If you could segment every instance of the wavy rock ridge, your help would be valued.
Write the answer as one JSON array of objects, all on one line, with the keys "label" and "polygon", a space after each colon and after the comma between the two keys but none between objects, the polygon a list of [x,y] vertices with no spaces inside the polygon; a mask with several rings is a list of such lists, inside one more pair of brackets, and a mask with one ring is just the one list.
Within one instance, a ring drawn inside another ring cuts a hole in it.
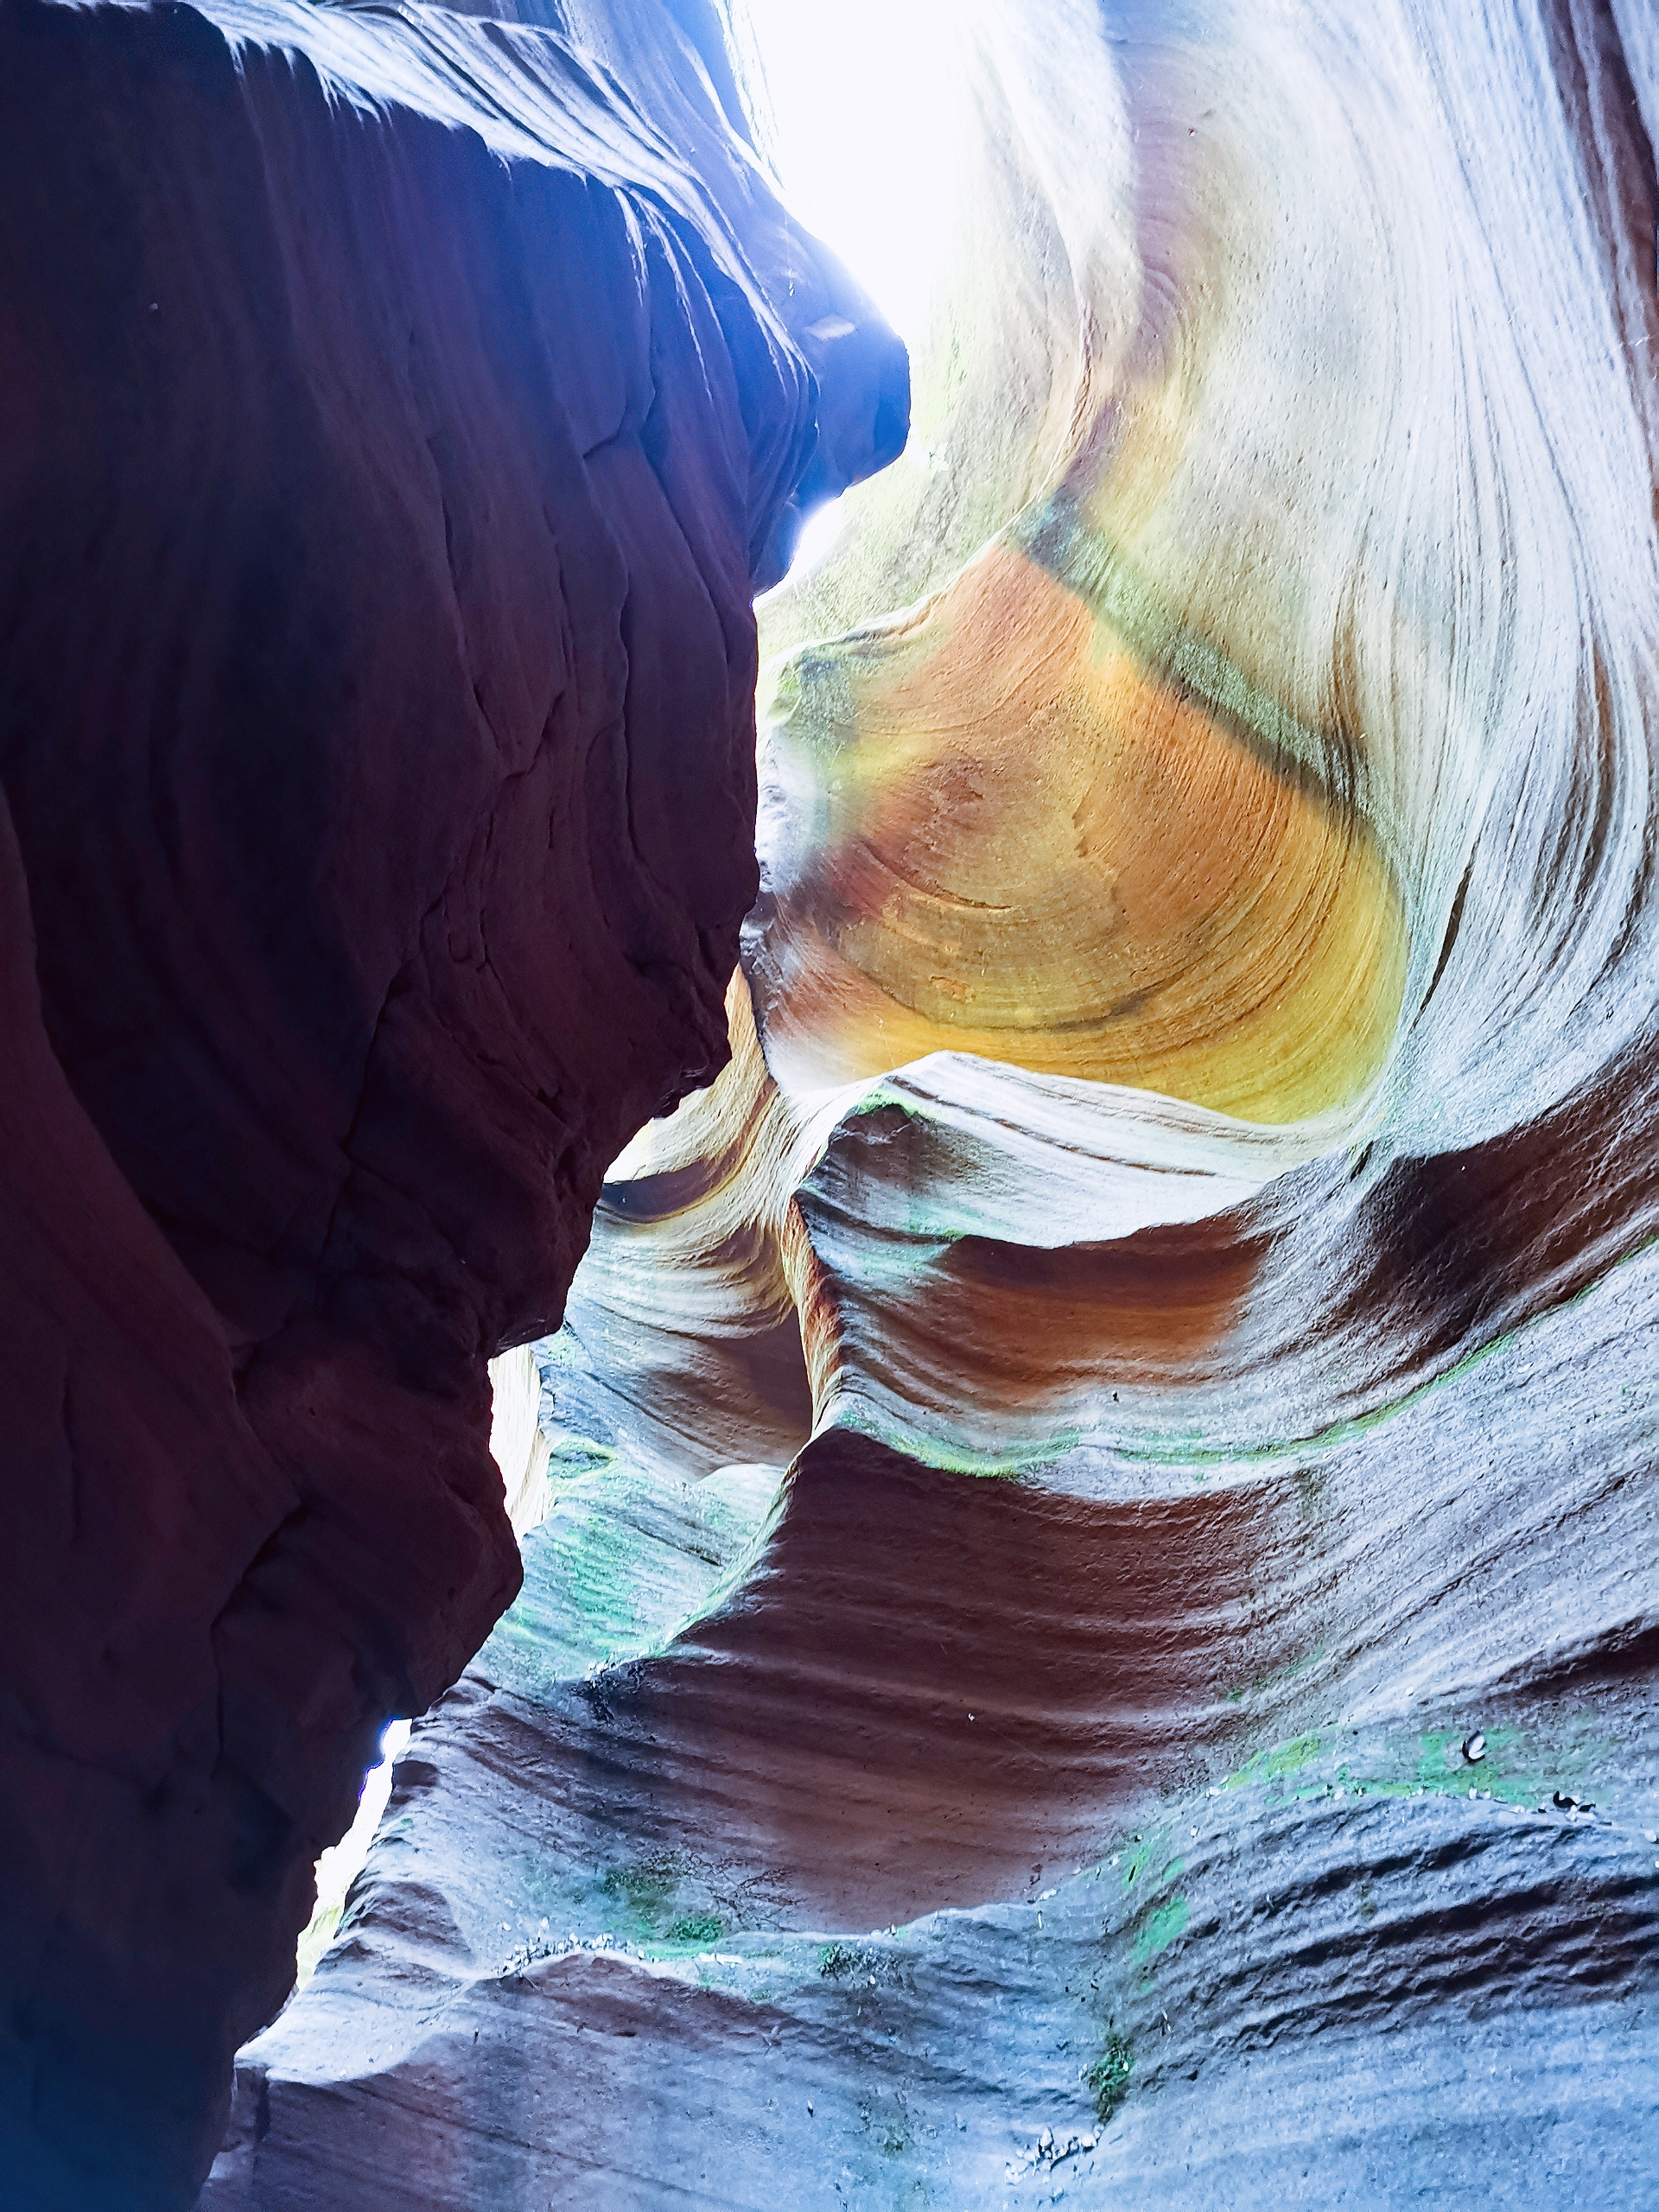
[{"label": "wavy rock ridge", "polygon": [[410,9],[9,3],[0,14],[0,774],[6,1039],[3,1357],[12,1530],[5,1557],[0,1944],[0,2194],[33,2212],[190,2202],[222,2133],[232,2050],[283,2001],[319,1849],[342,1833],[385,1719],[427,1707],[474,1651],[519,1584],[519,1559],[489,1449],[489,1355],[556,1325],[607,1160],[726,1058],[721,1001],[753,893],[754,590],[785,566],[800,505],[888,458],[905,435],[903,350],[779,207],[747,141],[713,21],[640,4],[513,26]]},{"label": "wavy rock ridge", "polygon": [[[732,1064],[613,1167],[565,1326],[543,1350],[557,1514],[524,1542],[529,1599],[417,1732],[337,1948],[244,2063],[211,2206],[392,2205],[415,2154],[432,2205],[1252,2204],[1656,2198],[1654,1916],[1659,1886],[1655,1518],[1656,961],[1650,748],[1659,624],[1653,363],[1659,41],[1629,0],[1490,10],[1071,6],[982,13],[961,40],[964,129],[982,130],[957,278],[918,380],[916,435],[828,566],[766,609],[760,892],[729,1007]],[[698,1486],[755,1509],[748,1550],[698,1527]]]}]

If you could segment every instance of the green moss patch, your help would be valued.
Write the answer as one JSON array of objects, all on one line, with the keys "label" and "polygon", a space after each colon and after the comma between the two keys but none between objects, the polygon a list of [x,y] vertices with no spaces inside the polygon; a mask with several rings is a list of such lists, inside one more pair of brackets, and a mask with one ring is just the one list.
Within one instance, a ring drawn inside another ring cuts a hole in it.
[{"label": "green moss patch", "polygon": [[709,1943],[718,1940],[726,1933],[726,1923],[712,1914],[692,1914],[676,1918],[665,1930],[665,1940],[671,1943]]},{"label": "green moss patch", "polygon": [[1132,1955],[1136,1965],[1143,1965],[1174,1942],[1185,1931],[1189,1917],[1188,1901],[1179,1893],[1155,1907],[1148,1915],[1135,1936]]},{"label": "green moss patch", "polygon": [[1115,2030],[1109,2030],[1104,2038],[1101,2056],[1085,2071],[1084,2078],[1093,2096],[1097,2117],[1103,2126],[1114,2117],[1127,2096],[1134,2066],[1133,2049],[1128,2037]]}]

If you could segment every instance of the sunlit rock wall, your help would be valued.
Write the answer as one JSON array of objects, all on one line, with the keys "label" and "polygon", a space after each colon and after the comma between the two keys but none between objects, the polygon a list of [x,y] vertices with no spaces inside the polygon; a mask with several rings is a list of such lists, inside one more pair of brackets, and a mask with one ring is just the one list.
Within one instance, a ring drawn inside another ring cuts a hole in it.
[{"label": "sunlit rock wall", "polygon": [[293,2007],[246,2054],[212,2206],[398,2205],[411,2161],[432,2206],[1414,2203],[1659,2201],[1659,1772],[1655,1465],[1659,1201],[1650,734],[1656,707],[1655,162],[1659,39],[1634,4],[1332,9],[1050,3],[983,11],[951,49],[967,159],[961,262],[919,369],[910,449],[861,493],[836,558],[763,609],[761,888],[731,1000],[732,1064],[615,1164],[564,1328],[543,1350],[555,1512],[525,1542],[526,1596],[415,1737],[339,1943]]},{"label": "sunlit rock wall", "polygon": [[233,2051],[284,1999],[320,1849],[341,1834],[386,1717],[423,1710],[456,1675],[519,1586],[520,1561],[490,1452],[489,1355],[556,1326],[607,1160],[727,1058],[723,996],[755,888],[753,592],[785,567],[802,501],[868,470],[903,442],[907,373],[901,348],[779,207],[748,143],[715,19],[640,0],[532,29],[442,14],[275,4],[72,8],[12,0],[0,12],[0,948],[4,1036],[0,1362],[9,1523],[0,1575],[0,2202],[31,2212],[189,2203],[222,2136]]}]

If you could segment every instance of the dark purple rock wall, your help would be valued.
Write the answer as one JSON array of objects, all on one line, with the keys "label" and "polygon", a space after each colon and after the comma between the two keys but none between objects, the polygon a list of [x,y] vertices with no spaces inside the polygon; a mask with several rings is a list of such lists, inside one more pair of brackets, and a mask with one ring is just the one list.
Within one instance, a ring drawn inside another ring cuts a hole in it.
[{"label": "dark purple rock wall", "polygon": [[[606,1165],[636,1126],[709,1077],[727,1055],[721,999],[755,884],[753,589],[783,558],[798,485],[859,474],[904,435],[903,353],[779,214],[668,11],[639,5],[609,28],[641,53],[645,107],[558,34],[426,15],[59,7],[18,0],[0,12],[0,969],[6,1045],[0,1284],[9,1540],[0,1567],[0,2201],[35,2209],[188,2203],[220,2134],[232,2051],[284,1998],[318,1850],[343,1830],[384,1720],[425,1707],[467,1661],[518,1586],[519,1562],[488,1447],[488,1356],[556,1323]],[[797,277],[791,318],[852,331],[833,359],[772,311]],[[700,178],[672,149],[700,131]]]},{"label": "dark purple rock wall", "polygon": [[1498,9],[999,0],[950,12],[965,76],[960,251],[918,359],[918,435],[822,564],[763,607],[762,892],[746,933],[728,1069],[613,1166],[562,1330],[539,1348],[555,1505],[525,1538],[522,1593],[396,1764],[390,1805],[315,1976],[249,2049],[202,2212],[403,2212],[415,2183],[421,2212],[987,2212],[1055,2202],[1103,2212],[1659,2205],[1659,781],[1658,295],[1659,16],[1643,0],[1522,0]]}]

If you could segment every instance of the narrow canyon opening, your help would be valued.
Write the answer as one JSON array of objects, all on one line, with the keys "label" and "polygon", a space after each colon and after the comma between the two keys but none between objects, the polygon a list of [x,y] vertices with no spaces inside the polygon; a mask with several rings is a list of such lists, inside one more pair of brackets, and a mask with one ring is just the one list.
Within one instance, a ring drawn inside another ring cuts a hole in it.
[{"label": "narrow canyon opening", "polygon": [[1659,725],[1659,36],[1639,0],[1521,0],[1496,10],[1187,0],[0,1],[0,1349],[12,1539],[0,1561],[0,2200],[48,2212],[540,2212],[558,2208],[1403,2205],[1453,2193],[1519,2205],[1567,2174],[1618,2205],[1657,2201],[1659,1122],[1653,733]]}]

